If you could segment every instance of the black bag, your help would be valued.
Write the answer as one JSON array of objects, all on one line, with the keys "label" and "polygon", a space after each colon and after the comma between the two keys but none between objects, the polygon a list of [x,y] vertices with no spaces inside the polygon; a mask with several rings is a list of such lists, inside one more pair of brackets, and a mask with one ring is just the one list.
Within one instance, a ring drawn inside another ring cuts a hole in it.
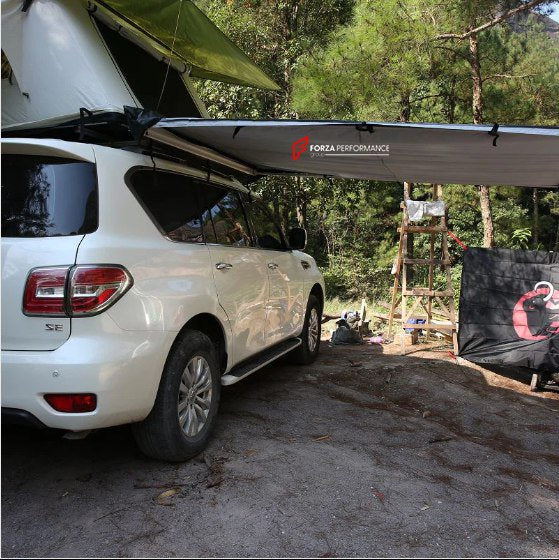
[{"label": "black bag", "polygon": [[554,252],[469,248],[464,254],[459,313],[459,356],[475,363],[527,368],[539,372],[559,372],[559,253]]}]

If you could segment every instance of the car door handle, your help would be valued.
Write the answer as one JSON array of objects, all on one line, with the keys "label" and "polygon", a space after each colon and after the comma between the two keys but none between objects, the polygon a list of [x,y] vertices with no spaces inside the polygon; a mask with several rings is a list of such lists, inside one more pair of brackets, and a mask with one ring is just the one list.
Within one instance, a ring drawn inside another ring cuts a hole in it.
[{"label": "car door handle", "polygon": [[278,268],[278,264],[271,262],[272,263],[268,263],[268,268],[274,270]]},{"label": "car door handle", "polygon": [[304,270],[305,269],[309,269],[310,267],[309,261],[301,260],[301,264]]},{"label": "car door handle", "polygon": [[216,263],[215,268],[219,270],[227,270],[232,268],[233,266],[233,265],[228,263],[222,262],[218,263]]}]

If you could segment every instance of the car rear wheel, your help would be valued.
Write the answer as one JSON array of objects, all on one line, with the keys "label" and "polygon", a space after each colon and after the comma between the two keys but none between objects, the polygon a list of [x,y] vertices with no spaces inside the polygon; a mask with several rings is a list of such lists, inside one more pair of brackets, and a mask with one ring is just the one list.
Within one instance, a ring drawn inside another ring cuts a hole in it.
[{"label": "car rear wheel", "polygon": [[304,324],[302,332],[300,336],[302,340],[302,344],[294,350],[288,355],[288,359],[293,363],[300,364],[309,364],[315,361],[319,351],[321,332],[321,323],[322,307],[317,297],[311,294],[308,301]]},{"label": "car rear wheel", "polygon": [[215,348],[208,337],[200,332],[192,330],[184,332],[171,352],[163,373],[153,409],[145,420],[133,426],[133,434],[141,450],[150,457],[168,461],[185,461],[200,453],[206,446],[215,422],[220,396],[220,372]]}]

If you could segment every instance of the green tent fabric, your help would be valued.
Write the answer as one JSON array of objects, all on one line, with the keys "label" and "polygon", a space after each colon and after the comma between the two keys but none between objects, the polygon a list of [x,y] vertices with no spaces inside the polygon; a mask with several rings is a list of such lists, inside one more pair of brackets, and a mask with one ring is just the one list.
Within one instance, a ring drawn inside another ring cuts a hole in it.
[{"label": "green tent fabric", "polygon": [[[96,0],[90,3],[115,22],[137,35],[164,56],[170,56],[191,66],[190,76],[270,90],[280,90],[279,86],[257,66],[207,18],[205,14],[189,0]],[[180,9],[180,14],[177,26],[177,17]],[[174,40],[175,28],[177,32]]]}]

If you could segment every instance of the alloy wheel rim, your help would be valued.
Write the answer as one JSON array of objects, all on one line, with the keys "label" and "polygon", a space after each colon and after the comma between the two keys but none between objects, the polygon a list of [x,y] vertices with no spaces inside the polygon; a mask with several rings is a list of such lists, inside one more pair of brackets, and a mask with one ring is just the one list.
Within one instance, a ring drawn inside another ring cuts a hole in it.
[{"label": "alloy wheel rim", "polygon": [[312,308],[309,318],[308,337],[308,346],[310,351],[314,352],[318,342],[319,332],[319,322],[317,310],[314,308]]},{"label": "alloy wheel rim", "polygon": [[193,437],[197,435],[203,428],[207,421],[210,409],[212,396],[212,383],[210,366],[205,358],[201,356],[194,356],[188,363],[184,370],[180,381],[177,407],[178,419],[181,429],[186,436]]}]

